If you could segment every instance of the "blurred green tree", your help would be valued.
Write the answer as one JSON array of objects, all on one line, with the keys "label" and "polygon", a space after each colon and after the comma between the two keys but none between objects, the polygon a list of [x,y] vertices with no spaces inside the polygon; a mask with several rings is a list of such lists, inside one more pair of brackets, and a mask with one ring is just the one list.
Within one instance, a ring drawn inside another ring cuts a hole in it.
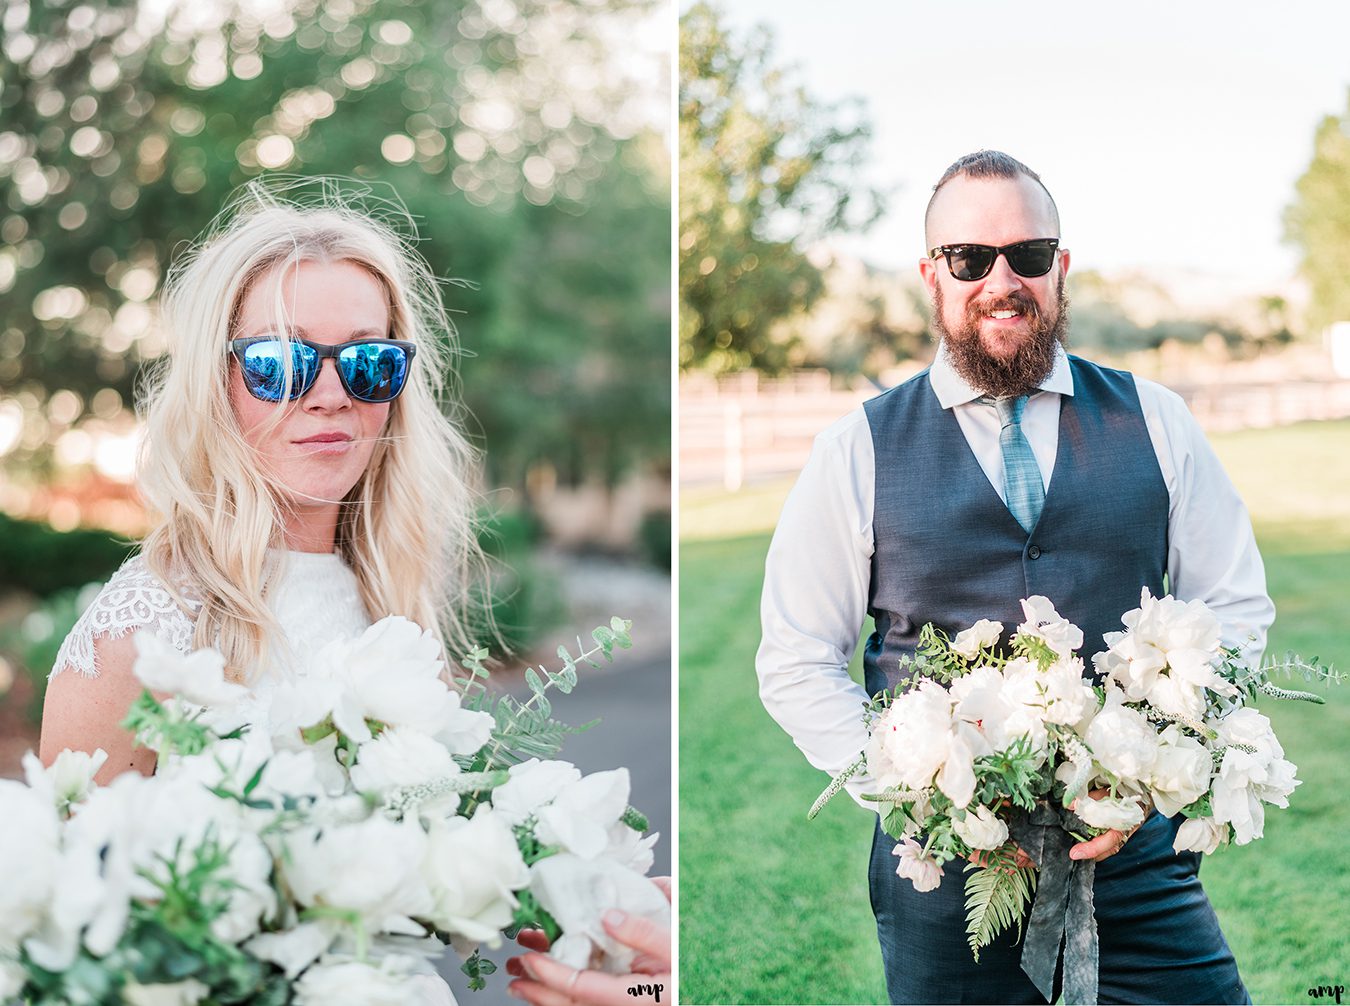
[{"label": "blurred green tree", "polygon": [[679,146],[680,153],[679,324],[681,367],[723,372],[753,367],[772,372],[792,364],[791,336],[775,331],[776,322],[807,310],[823,292],[822,269],[807,257],[806,248],[831,232],[868,226],[882,211],[881,193],[857,183],[856,176],[867,155],[871,132],[859,100],[829,106],[812,97],[784,71],[773,66],[771,37],[764,28],[738,39],[724,25],[717,7],[700,1],[683,14],[680,21]]},{"label": "blurred green tree", "polygon": [[[284,5],[178,3],[159,25],[147,5],[121,0],[87,0],[73,5],[12,0],[5,6],[0,86],[0,392],[28,413],[18,460],[40,465],[56,433],[91,414],[112,415],[130,401],[139,366],[163,351],[154,331],[153,298],[175,250],[201,232],[236,186],[264,172],[337,176],[390,185],[418,223],[421,250],[439,276],[454,278],[445,298],[460,327],[462,390],[482,429],[494,479],[520,485],[530,465],[565,446],[568,474],[613,477],[636,459],[669,457],[669,155],[650,129],[645,96],[614,60],[614,31],[657,0],[609,0],[605,4],[477,0],[300,0]],[[376,184],[372,198],[396,198]]]},{"label": "blurred green tree", "polygon": [[1310,285],[1311,297],[1308,312],[1309,331],[1317,332],[1332,322],[1350,320],[1350,103],[1348,99],[1346,112],[1340,116],[1329,115],[1323,118],[1315,133],[1312,161],[1296,184],[1296,199],[1286,210],[1284,219],[1286,236],[1302,253],[1301,272]]}]

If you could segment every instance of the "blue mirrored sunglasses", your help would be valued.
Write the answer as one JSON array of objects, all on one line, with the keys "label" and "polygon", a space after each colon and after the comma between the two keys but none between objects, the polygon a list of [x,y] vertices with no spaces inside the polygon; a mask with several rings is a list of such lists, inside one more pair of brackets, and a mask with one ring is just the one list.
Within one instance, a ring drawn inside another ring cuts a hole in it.
[{"label": "blue mirrored sunglasses", "polygon": [[300,340],[265,335],[231,340],[227,348],[239,363],[246,388],[254,397],[267,402],[280,402],[285,392],[287,358],[290,364],[290,400],[298,399],[310,390],[317,378],[323,359],[333,357],[341,383],[349,396],[363,402],[378,403],[393,401],[403,390],[416,346],[410,342],[387,339],[367,339],[331,346]]}]

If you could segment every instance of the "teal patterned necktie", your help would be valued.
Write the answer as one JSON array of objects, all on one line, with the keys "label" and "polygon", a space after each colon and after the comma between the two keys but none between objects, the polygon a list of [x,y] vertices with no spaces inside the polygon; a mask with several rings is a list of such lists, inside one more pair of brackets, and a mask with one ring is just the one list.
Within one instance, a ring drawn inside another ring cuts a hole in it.
[{"label": "teal patterned necktie", "polygon": [[1004,486],[1007,507],[1018,522],[1029,534],[1034,528],[1043,508],[1045,492],[1038,464],[1020,425],[1028,396],[1021,396],[1014,398],[982,399],[996,408],[1001,427],[999,438],[1004,467]]}]

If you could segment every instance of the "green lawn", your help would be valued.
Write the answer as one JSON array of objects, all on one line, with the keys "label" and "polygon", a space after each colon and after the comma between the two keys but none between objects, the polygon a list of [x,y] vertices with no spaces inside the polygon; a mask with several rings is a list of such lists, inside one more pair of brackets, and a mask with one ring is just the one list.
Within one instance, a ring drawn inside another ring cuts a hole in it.
[{"label": "green lawn", "polygon": [[[684,494],[681,502],[680,595],[680,960],[682,1001],[701,1003],[859,1003],[887,1001],[865,878],[872,817],[843,797],[809,824],[804,813],[828,779],[809,765],[758,703],[753,663],[759,633],[758,596],[768,536],[788,486],[785,482],[734,497],[713,493]],[[1327,707],[1264,703],[1303,782],[1287,811],[1271,808],[1263,841],[1221,850],[1206,862],[1202,875],[1255,1003],[1309,1002],[1309,986],[1350,983],[1350,935],[1341,918],[1350,893],[1345,845],[1350,832],[1350,804],[1337,796],[1346,776],[1346,737],[1350,735],[1350,686],[1333,692]],[[1271,649],[1316,654],[1350,671],[1350,457],[1350,424],[1342,421],[1215,437],[1214,444],[1251,510],[1278,613]]]}]

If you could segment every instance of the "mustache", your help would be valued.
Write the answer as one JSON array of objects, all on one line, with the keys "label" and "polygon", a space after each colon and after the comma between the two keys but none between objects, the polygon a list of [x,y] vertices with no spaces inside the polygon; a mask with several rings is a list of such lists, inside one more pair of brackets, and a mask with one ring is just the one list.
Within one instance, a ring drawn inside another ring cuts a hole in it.
[{"label": "mustache", "polygon": [[1014,311],[1035,320],[1040,318],[1040,310],[1035,300],[1025,294],[1017,293],[1012,293],[1007,296],[988,301],[981,304],[973,304],[969,306],[968,312],[977,317],[987,317],[999,311]]}]

